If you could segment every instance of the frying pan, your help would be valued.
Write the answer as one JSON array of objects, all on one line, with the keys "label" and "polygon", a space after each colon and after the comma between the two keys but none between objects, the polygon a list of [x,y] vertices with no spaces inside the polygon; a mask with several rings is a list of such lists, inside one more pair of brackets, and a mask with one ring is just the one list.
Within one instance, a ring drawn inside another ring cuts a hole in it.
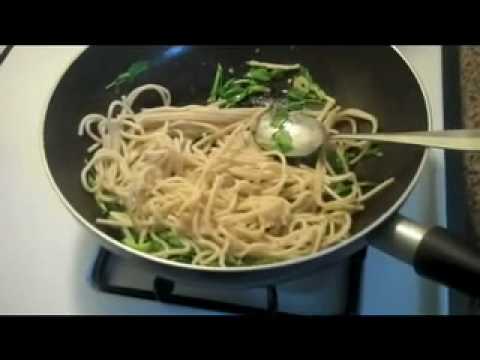
[{"label": "frying pan", "polygon": [[[43,151],[48,175],[55,190],[66,207],[83,225],[96,234],[102,246],[118,254],[143,262],[148,262],[159,275],[179,282],[200,284],[207,287],[249,287],[273,284],[294,279],[335,263],[368,245],[364,236],[375,231],[373,245],[394,256],[413,265],[418,273],[452,287],[476,295],[480,294],[480,251],[460,239],[456,239],[439,227],[427,228],[398,215],[397,211],[414,187],[426,160],[426,150],[418,147],[393,144],[382,145],[383,157],[363,161],[358,169],[358,177],[378,182],[393,176],[396,182],[380,195],[368,201],[365,211],[355,215],[350,239],[312,255],[274,264],[235,268],[217,268],[197,266],[156,258],[127,247],[115,239],[115,234],[95,223],[100,211],[91,195],[84,191],[79,182],[89,140],[76,135],[79,122],[84,115],[92,112],[105,113],[109,103],[120,96],[104,87],[136,61],[147,60],[152,64],[151,68],[122,90],[125,94],[136,86],[147,83],[162,84],[171,90],[174,105],[180,106],[195,103],[205,103],[212,83],[217,62],[241,72],[245,67],[245,61],[253,59],[281,63],[300,63],[309,68],[314,79],[344,107],[357,107],[373,113],[379,118],[380,130],[389,132],[431,130],[430,111],[426,95],[415,73],[395,47],[342,46],[168,46],[122,47],[89,47],[70,65],[57,84],[49,103],[43,127]],[[159,99],[146,93],[139,101],[139,107],[159,106]]]}]

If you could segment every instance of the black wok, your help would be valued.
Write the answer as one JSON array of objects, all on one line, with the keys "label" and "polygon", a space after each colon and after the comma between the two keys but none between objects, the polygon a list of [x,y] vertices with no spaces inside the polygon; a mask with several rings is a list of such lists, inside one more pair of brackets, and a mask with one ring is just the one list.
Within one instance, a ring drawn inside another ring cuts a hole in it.
[{"label": "black wok", "polygon": [[[89,141],[76,135],[79,121],[85,114],[93,112],[104,113],[110,101],[119,96],[105,90],[105,86],[137,60],[150,60],[154,65],[124,91],[145,83],[159,83],[171,89],[174,105],[204,103],[208,95],[217,62],[236,69],[244,68],[244,61],[252,59],[282,63],[301,63],[311,70],[312,75],[327,92],[336,98],[341,106],[363,108],[379,117],[381,131],[409,131],[430,129],[430,114],[426,95],[409,64],[394,47],[310,46],[176,46],[124,47],[89,47],[71,64],[58,83],[50,100],[43,128],[43,149],[50,178],[62,201],[78,220],[97,234],[102,246],[119,254],[150,263],[160,275],[181,282],[202,282],[204,286],[245,287],[277,283],[301,276],[343,259],[367,245],[365,235],[373,231],[378,232],[372,238],[380,239],[372,244],[403,260],[413,264],[419,273],[461,290],[480,295],[480,252],[459,239],[455,239],[439,228],[425,228],[399,216],[395,213],[414,187],[426,159],[426,152],[423,148],[393,144],[382,145],[384,157],[364,161],[358,171],[359,176],[375,181],[380,181],[392,176],[396,178],[394,185],[380,195],[367,202],[366,210],[355,216],[351,237],[342,243],[310,256],[276,264],[244,268],[209,268],[182,264],[152,257],[129,248],[117,241],[108,230],[97,225],[94,220],[101,214],[92,196],[81,188],[80,175]],[[159,105],[158,98],[146,96],[141,101],[143,107]]]}]

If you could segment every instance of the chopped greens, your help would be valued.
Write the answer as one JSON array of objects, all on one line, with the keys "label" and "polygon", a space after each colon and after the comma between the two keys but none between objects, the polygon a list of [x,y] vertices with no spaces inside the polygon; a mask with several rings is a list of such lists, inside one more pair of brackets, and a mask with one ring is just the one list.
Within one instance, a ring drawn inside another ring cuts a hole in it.
[{"label": "chopped greens", "polygon": [[218,64],[212,88],[208,99],[209,103],[217,102],[221,107],[234,107],[254,97],[272,93],[273,81],[280,79],[291,73],[288,89],[282,89],[283,98],[277,99],[276,103],[272,108],[272,119],[271,126],[277,130],[272,136],[273,147],[284,153],[293,150],[293,142],[290,134],[283,128],[289,117],[288,112],[293,111],[299,111],[311,105],[324,105],[326,97],[325,93],[320,88],[313,80],[309,72],[305,67],[297,65],[285,66],[252,61],[247,62],[248,68],[243,77],[226,79],[222,66]]},{"label": "chopped greens", "polygon": [[130,66],[127,72],[130,76],[132,79],[149,69],[149,62],[145,61],[138,61],[140,62],[136,62]]},{"label": "chopped greens", "polygon": [[220,89],[223,77],[223,69],[221,64],[217,64],[217,68],[213,85],[210,94],[210,96],[207,101],[210,102],[214,102],[217,98],[219,89]]},{"label": "chopped greens", "polygon": [[253,80],[261,82],[267,82],[272,80],[272,73],[266,69],[262,68],[253,68],[246,73],[245,76],[246,77]]},{"label": "chopped greens", "polygon": [[343,162],[335,150],[331,150],[326,153],[327,160],[330,165],[335,172],[335,173],[340,174],[344,173],[346,170],[344,166]]},{"label": "chopped greens", "polygon": [[145,61],[139,61],[134,63],[129,67],[127,71],[117,76],[117,78],[105,87],[106,91],[114,86],[117,93],[121,84],[128,83],[132,83],[136,78],[138,76],[144,72],[147,71],[150,66],[149,62]]},{"label": "chopped greens", "polygon": [[213,85],[208,99],[208,103],[220,101],[221,106],[230,107],[237,105],[253,96],[266,94],[271,92],[270,82],[282,78],[287,72],[298,71],[298,68],[274,69],[269,68],[255,62],[249,64],[249,68],[242,78],[231,78],[227,80],[224,77],[224,72],[222,66],[218,63]]},{"label": "chopped greens", "polygon": [[277,149],[283,153],[287,153],[293,150],[294,148],[292,143],[292,139],[289,133],[284,129],[279,129],[272,135],[273,145],[274,149]]},{"label": "chopped greens", "polygon": [[282,77],[287,73],[293,71],[295,71],[295,69],[272,69],[274,70],[270,70],[270,72],[272,80],[278,79]]},{"label": "chopped greens", "polygon": [[300,75],[300,76],[295,77],[293,81],[293,90],[297,91],[301,96],[305,96],[310,92],[311,86],[311,82],[308,81],[306,77]]},{"label": "chopped greens", "polygon": [[340,182],[335,185],[334,190],[339,196],[344,197],[350,195],[352,191],[352,182],[348,181],[343,181],[345,182]]},{"label": "chopped greens", "polygon": [[160,244],[154,242],[150,237],[146,237],[143,242],[139,242],[139,237],[130,230],[124,228],[124,238],[121,240],[124,244],[132,248],[140,251],[149,253],[158,251],[162,249]]},{"label": "chopped greens", "polygon": [[262,85],[254,84],[247,89],[247,95],[250,95],[258,93],[265,93],[270,91],[271,90],[267,87]]},{"label": "chopped greens", "polygon": [[305,100],[304,97],[305,94],[300,90],[295,88],[292,88],[288,90],[287,97],[289,101],[303,101]]},{"label": "chopped greens", "polygon": [[[173,249],[181,249],[185,247],[181,240],[181,236],[177,234],[175,230],[168,230],[157,233],[152,236],[146,236],[143,242],[139,241],[140,237],[132,229],[125,229],[123,230],[125,237],[121,240],[124,244],[137,250],[149,253],[161,251],[165,250],[165,243]],[[178,261],[185,260],[189,257],[193,259],[194,254],[192,249],[192,252],[184,255],[177,255]]]},{"label": "chopped greens", "polygon": [[296,76],[293,80],[293,87],[289,91],[289,98],[294,98],[295,100],[314,101],[319,103],[323,103],[326,99],[326,95],[324,91],[320,88],[318,84],[314,82],[309,72],[303,65],[300,69],[300,74]]},{"label": "chopped greens", "polygon": [[149,241],[147,242],[142,242],[144,243],[139,242],[132,236],[125,236],[122,241],[126,245],[136,250],[138,250],[144,252],[150,252],[154,243]]},{"label": "chopped greens", "polygon": [[[288,71],[289,72],[296,69],[271,69],[260,67],[254,67],[248,71],[245,75],[245,77],[261,82],[267,82],[278,79],[285,75]],[[255,65],[250,65],[253,66]]]},{"label": "chopped greens", "polygon": [[270,92],[270,88],[260,83],[266,79],[267,82],[269,77],[268,73],[264,73],[259,71],[252,71],[246,74],[246,78],[239,79],[231,78],[224,83],[224,77],[222,65],[218,63],[214,82],[207,101],[210,103],[220,101],[222,106],[227,107],[231,107],[238,104],[250,96],[257,94],[262,94]]},{"label": "chopped greens", "polygon": [[184,246],[182,241],[180,239],[182,238],[173,230],[169,230],[159,234],[158,233],[159,237],[166,241],[172,248],[183,248]]}]

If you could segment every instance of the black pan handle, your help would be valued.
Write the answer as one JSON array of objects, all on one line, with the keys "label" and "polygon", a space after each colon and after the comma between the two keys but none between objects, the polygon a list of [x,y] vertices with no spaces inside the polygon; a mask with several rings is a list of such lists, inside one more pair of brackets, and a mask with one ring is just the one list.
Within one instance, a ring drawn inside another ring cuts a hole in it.
[{"label": "black pan handle", "polygon": [[473,243],[454,236],[445,229],[440,227],[425,227],[397,214],[383,226],[375,232],[371,242],[373,246],[405,262],[412,264],[418,274],[447,286],[475,297],[480,297],[480,248]]}]

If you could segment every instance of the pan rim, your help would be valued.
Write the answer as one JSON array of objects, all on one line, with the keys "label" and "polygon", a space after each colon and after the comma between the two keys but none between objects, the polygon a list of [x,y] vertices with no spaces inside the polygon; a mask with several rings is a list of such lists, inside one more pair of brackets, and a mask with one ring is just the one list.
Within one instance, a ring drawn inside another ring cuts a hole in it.
[{"label": "pan rim", "polygon": [[[46,120],[52,99],[58,86],[66,73],[90,46],[85,46],[66,66],[55,83],[47,99],[40,125],[40,141],[42,164],[53,190],[57,195],[64,206],[81,224],[111,246],[122,251],[127,255],[133,255],[152,263],[189,271],[198,271],[206,273],[244,273],[279,269],[285,267],[309,262],[322,257],[326,257],[350,246],[359,241],[379,226],[399,209],[414,189],[422,172],[428,157],[428,149],[424,148],[422,157],[415,174],[402,194],[390,208],[373,222],[357,233],[345,240],[312,254],[275,263],[250,266],[228,267],[212,267],[182,263],[171,260],[155,257],[126,246],[100,229],[89,223],[69,202],[64,196],[54,179],[49,167],[46,154],[44,133]],[[427,131],[432,131],[432,124],[431,105],[423,83],[413,66],[395,45],[388,46],[397,54],[407,67],[414,77],[421,91],[427,114]]]}]

